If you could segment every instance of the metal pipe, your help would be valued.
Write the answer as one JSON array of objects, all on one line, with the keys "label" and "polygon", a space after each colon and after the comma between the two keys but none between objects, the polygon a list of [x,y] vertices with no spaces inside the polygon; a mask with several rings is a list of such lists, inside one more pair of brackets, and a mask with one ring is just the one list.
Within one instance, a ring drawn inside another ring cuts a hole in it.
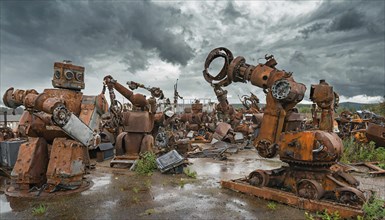
[{"label": "metal pipe", "polygon": [[4,128],[5,128],[9,127],[7,125],[7,111],[5,111],[3,112],[4,116]]}]

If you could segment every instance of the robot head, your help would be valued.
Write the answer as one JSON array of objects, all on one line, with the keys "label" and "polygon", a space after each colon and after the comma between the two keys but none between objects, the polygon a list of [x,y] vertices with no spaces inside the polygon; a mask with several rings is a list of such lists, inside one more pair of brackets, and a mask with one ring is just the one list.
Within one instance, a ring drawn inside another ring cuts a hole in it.
[{"label": "robot head", "polygon": [[85,88],[84,79],[84,72],[85,68],[81,66],[77,66],[70,63],[72,61],[65,61],[61,62],[55,62],[54,65],[54,73],[53,77],[52,84],[54,88],[62,88],[76,90],[80,90]]}]

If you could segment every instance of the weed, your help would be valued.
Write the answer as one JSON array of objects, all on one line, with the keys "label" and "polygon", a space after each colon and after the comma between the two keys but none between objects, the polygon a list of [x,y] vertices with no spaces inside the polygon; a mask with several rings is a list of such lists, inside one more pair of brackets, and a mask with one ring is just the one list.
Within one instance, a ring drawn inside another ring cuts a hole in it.
[{"label": "weed", "polygon": [[311,214],[307,212],[305,212],[305,219],[308,220],[315,220],[314,216]]},{"label": "weed", "polygon": [[184,175],[185,173],[188,177],[196,179],[197,177],[197,172],[192,170],[191,171],[189,167],[187,167],[183,169]]},{"label": "weed", "polygon": [[277,206],[278,205],[274,202],[268,202],[267,207],[271,210],[276,210]]},{"label": "weed", "polygon": [[384,219],[385,219],[385,201],[374,196],[370,199],[370,200],[363,205],[364,217],[363,219],[367,220]]},{"label": "weed", "polygon": [[146,180],[145,184],[146,188],[150,189],[152,186],[151,180],[149,179],[147,180]]},{"label": "weed", "polygon": [[380,163],[376,165],[382,169],[385,169],[385,163]]},{"label": "weed", "polygon": [[146,211],[145,209],[145,214],[148,215],[150,215],[156,213],[156,210],[154,209],[147,209]]},{"label": "weed", "polygon": [[353,138],[351,138],[343,140],[344,147],[344,151],[341,160],[341,162],[347,163],[360,162],[364,162],[377,161],[381,164],[385,164],[385,148],[381,147],[376,148],[374,142],[372,142],[368,143],[368,144],[355,142]]},{"label": "weed", "polygon": [[134,203],[139,203],[140,201],[140,200],[137,196],[133,196],[132,200],[133,200]]},{"label": "weed", "polygon": [[305,219],[308,220],[313,220],[317,219],[324,220],[340,220],[341,218],[338,212],[338,211],[333,212],[335,213],[330,213],[326,210],[322,211],[324,212],[317,212],[314,217],[311,213],[305,212]]},{"label": "weed", "polygon": [[183,188],[186,183],[184,180],[184,179],[181,178],[179,184],[180,188]]},{"label": "weed", "polygon": [[138,193],[139,192],[139,188],[135,187],[132,188],[133,192]]},{"label": "weed", "polygon": [[157,169],[156,159],[156,155],[154,153],[150,152],[147,152],[143,154],[142,153],[141,157],[137,163],[135,170],[138,174],[145,175],[151,175],[154,170]]},{"label": "weed", "polygon": [[32,213],[34,216],[38,216],[43,215],[46,211],[46,206],[44,204],[40,204],[40,205],[34,208],[33,207]]}]

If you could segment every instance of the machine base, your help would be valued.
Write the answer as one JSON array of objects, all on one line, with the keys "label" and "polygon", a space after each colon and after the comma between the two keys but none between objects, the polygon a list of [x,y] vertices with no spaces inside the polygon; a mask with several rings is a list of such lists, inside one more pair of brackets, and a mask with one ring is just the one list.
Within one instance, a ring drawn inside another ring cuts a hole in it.
[{"label": "machine base", "polygon": [[364,214],[362,210],[352,206],[340,204],[333,202],[314,200],[299,197],[292,193],[266,187],[259,187],[253,186],[248,183],[246,179],[235,179],[237,180],[221,181],[222,187],[235,191],[240,192],[259,197],[264,199],[271,200],[313,212],[319,211],[320,212],[326,210],[331,213],[338,211],[341,218],[348,218],[353,217]]}]

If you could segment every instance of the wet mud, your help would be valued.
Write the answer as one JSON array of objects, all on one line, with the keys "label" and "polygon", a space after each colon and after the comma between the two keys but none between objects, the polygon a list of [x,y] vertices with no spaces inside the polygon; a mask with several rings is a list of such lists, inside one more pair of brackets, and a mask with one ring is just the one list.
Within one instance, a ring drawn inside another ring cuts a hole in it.
[{"label": "wet mud", "polygon": [[[218,161],[208,158],[200,158],[188,159],[192,163],[189,168],[197,172],[197,179],[190,178],[183,174],[163,174],[156,172],[149,176],[138,175],[126,169],[116,168],[110,168],[108,160],[99,164],[92,170],[88,176],[95,183],[90,189],[80,193],[51,198],[11,198],[0,193],[0,219],[40,218],[61,219],[200,219],[305,219],[305,211],[285,205],[276,203],[275,210],[268,207],[269,201],[221,188],[220,180],[234,179],[247,176],[254,169],[272,169],[280,167],[282,163],[277,159],[261,159],[254,150],[243,150],[224,161]],[[372,186],[367,185],[368,178],[360,177],[364,180],[363,185],[369,188],[383,187],[384,179],[372,179]],[[40,216],[33,215],[33,210],[41,204],[45,205],[46,211]],[[6,180],[1,179],[2,191],[6,185]]]}]

